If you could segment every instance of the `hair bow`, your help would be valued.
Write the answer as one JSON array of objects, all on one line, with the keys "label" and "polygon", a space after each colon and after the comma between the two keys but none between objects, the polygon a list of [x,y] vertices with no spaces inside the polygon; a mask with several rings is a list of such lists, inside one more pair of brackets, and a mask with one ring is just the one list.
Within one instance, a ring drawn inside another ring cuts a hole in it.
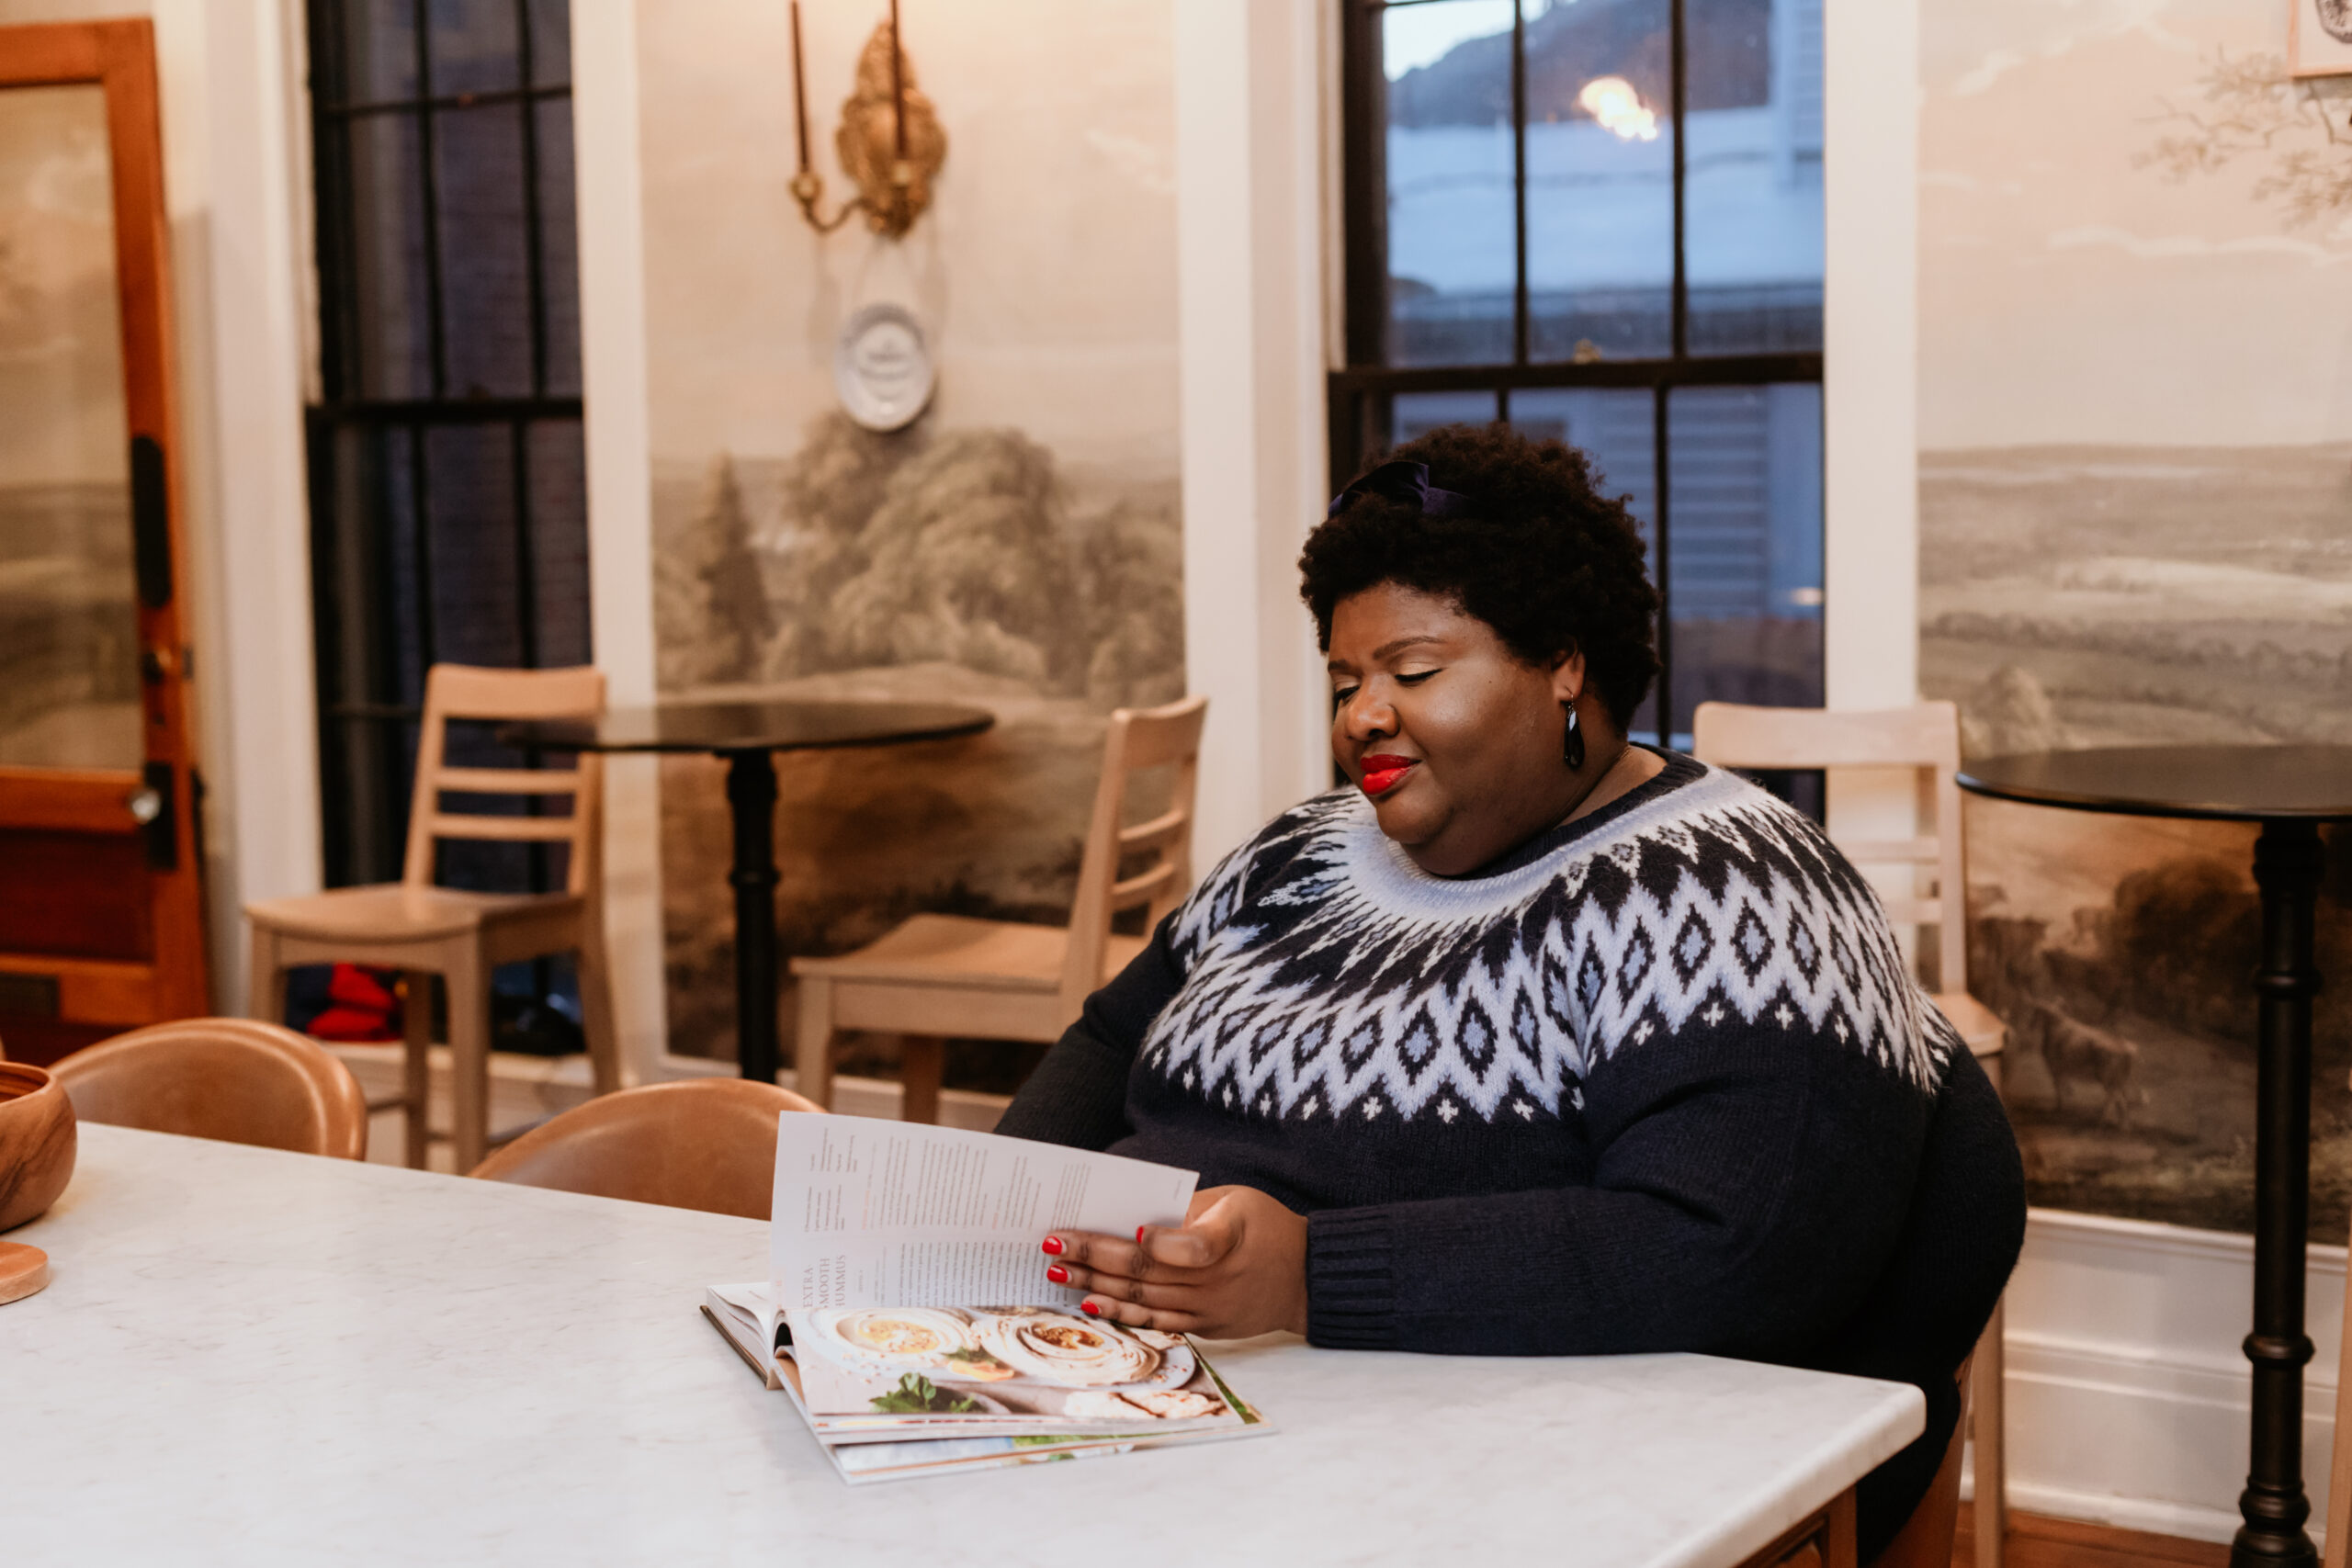
[{"label": "hair bow", "polygon": [[1354,479],[1330,502],[1326,519],[1337,516],[1358,497],[1368,492],[1412,505],[1425,516],[1449,516],[1465,514],[1474,507],[1469,496],[1430,485],[1428,466],[1419,462],[1399,460],[1384,463]]}]

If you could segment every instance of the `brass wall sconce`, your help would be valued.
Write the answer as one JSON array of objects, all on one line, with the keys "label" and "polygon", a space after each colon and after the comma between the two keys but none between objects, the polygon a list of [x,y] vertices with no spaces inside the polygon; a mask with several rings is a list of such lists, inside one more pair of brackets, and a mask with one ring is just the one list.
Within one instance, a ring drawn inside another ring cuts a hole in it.
[{"label": "brass wall sconce", "polygon": [[789,188],[809,225],[820,233],[831,232],[862,209],[872,231],[895,239],[903,237],[932,201],[932,183],[944,163],[947,141],[928,98],[916,86],[913,69],[900,44],[898,0],[891,0],[889,20],[878,26],[861,51],[852,96],[844,101],[835,141],[837,156],[860,192],[829,219],[819,216],[824,184],[811,166],[798,0],[790,6],[798,166]]}]

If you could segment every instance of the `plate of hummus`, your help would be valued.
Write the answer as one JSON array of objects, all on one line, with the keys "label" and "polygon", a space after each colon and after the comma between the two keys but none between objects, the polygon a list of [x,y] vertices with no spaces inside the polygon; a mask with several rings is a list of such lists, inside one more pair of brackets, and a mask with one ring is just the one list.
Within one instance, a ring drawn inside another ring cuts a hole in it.
[{"label": "plate of hummus", "polygon": [[1177,1388],[1191,1381],[1197,1357],[1180,1337],[1154,1336],[1170,1341],[1163,1345],[1148,1344],[1132,1332],[1106,1323],[1057,1312],[1043,1310],[1002,1314],[981,1329],[981,1346],[1000,1360],[1035,1379],[1069,1388],[1094,1389],[1115,1387]]}]

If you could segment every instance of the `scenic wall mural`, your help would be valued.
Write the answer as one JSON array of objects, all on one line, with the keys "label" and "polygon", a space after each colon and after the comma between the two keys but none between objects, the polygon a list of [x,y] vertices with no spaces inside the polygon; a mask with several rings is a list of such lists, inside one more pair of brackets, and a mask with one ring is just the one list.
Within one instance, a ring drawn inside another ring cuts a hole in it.
[{"label": "scenic wall mural", "polygon": [[[2227,0],[1981,0],[1924,10],[1921,265],[1921,680],[1924,693],[1962,703],[1966,752],[2175,742],[2352,741],[2352,76],[2295,81],[2287,73],[2287,6]],[[2036,1203],[2215,1228],[2250,1225],[2256,910],[2248,827],[2140,820],[1970,803],[1971,987],[2010,1023],[2006,1089]],[[2322,907],[2315,1083],[2312,1238],[2343,1243],[2352,1193],[2352,836],[2334,835]]]},{"label": "scenic wall mural", "polygon": [[[940,699],[989,708],[997,726],[978,739],[780,759],[780,940],[785,954],[840,953],[921,909],[1054,922],[1066,918],[1109,711],[1182,694],[1182,586],[1176,434],[1172,23],[1170,0],[1031,0],[908,16],[905,45],[949,140],[934,207],[901,243],[851,227],[820,240],[804,225],[787,190],[794,148],[786,9],[749,0],[681,0],[641,10],[659,679],[664,694]],[[662,858],[671,1049],[722,1057],[734,1054],[729,827],[719,764],[687,757],[664,761]],[[841,412],[831,378],[835,336],[852,310],[879,299],[914,310],[939,367],[939,395],[913,427],[886,435],[861,429]],[[806,9],[811,143],[836,200],[847,186],[831,157],[831,129],[873,15]],[[1009,1090],[1035,1052],[989,1046],[949,1052],[949,1083]],[[888,1073],[888,1045],[851,1041],[843,1070]]]}]

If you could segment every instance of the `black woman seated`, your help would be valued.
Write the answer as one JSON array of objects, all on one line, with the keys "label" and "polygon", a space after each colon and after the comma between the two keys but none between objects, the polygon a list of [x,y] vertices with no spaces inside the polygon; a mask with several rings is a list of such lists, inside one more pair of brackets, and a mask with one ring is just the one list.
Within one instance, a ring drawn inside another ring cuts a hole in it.
[{"label": "black woman seated", "polygon": [[1333,756],[1350,784],[1288,809],[1217,865],[1047,1055],[998,1131],[1198,1169],[1204,1187],[1186,1225],[1117,1238],[1062,1232],[1045,1239],[1048,1273],[1087,1290],[1086,1310],[1126,1324],[1230,1337],[1287,1328],[1321,1346],[1494,1355],[1701,1351],[1909,1382],[1928,1395],[1927,1434],[1863,1483],[1858,1503],[1865,1562],[1910,1514],[1939,1466],[1961,1409],[1955,1382],[2014,1265],[2024,1230],[2023,1177],[2008,1122],[1983,1071],[1917,987],[1871,889],[1810,819],[1740,777],[1626,738],[1657,668],[1643,544],[1622,502],[1597,494],[1586,458],[1562,444],[1456,425],[1424,435],[1347,489],[1304,546],[1302,592],[1329,660]]}]

